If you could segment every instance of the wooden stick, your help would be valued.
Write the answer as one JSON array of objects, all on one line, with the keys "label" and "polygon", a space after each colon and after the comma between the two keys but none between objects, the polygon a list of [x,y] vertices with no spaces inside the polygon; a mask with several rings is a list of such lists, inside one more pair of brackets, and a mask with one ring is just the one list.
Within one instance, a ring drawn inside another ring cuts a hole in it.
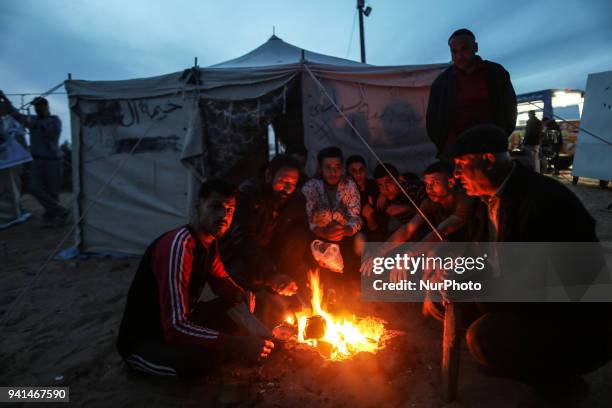
[{"label": "wooden stick", "polygon": [[443,397],[446,403],[455,401],[457,394],[460,357],[460,346],[461,342],[460,325],[460,313],[459,306],[454,303],[448,303],[445,309],[444,320],[443,347],[442,366],[442,383]]}]

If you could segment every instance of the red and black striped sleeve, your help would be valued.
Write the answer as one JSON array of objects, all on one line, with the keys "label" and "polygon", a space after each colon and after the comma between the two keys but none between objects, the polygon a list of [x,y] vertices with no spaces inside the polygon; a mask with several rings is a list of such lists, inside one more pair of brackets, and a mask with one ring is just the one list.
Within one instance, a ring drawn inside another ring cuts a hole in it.
[{"label": "red and black striped sleeve", "polygon": [[209,276],[209,282],[214,293],[233,303],[238,303],[244,300],[244,291],[241,286],[236,283],[229,275],[225,269],[219,253],[218,245],[215,245],[214,251],[215,251],[210,273]]},{"label": "red and black striped sleeve", "polygon": [[194,255],[196,244],[188,229],[184,227],[167,234],[159,240],[152,258],[152,269],[158,284],[162,325],[166,341],[171,344],[179,346],[203,346],[214,347],[220,342],[223,335],[217,331],[198,325],[189,319],[189,283],[192,271]]}]

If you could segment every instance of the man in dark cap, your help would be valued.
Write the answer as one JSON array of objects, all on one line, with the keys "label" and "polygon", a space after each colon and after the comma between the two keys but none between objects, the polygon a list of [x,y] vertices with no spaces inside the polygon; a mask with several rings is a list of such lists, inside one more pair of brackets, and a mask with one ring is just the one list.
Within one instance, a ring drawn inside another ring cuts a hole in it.
[{"label": "man in dark cap", "polygon": [[428,135],[438,149],[438,155],[442,154],[447,146],[463,131],[475,125],[486,123],[496,124],[509,136],[515,128],[517,112],[516,96],[508,72],[499,64],[481,59],[477,54],[478,44],[473,33],[466,29],[459,29],[452,34],[448,40],[453,64],[439,75],[432,85],[429,100],[426,121]]},{"label": "man in dark cap", "polygon": [[61,132],[61,120],[55,115],[51,115],[48,102],[45,98],[37,97],[31,102],[35,109],[37,115],[25,115],[20,113],[0,90],[0,103],[13,118],[30,130],[30,151],[33,158],[31,174],[30,192],[44,208],[43,221],[46,226],[56,226],[63,225],[67,220],[69,213],[59,202],[59,194],[61,186],[61,163],[62,153],[59,147],[59,139]]},{"label": "man in dark cap", "polygon": [[[509,242],[597,242],[594,220],[576,196],[558,181],[534,172],[511,159],[507,149],[507,136],[504,130],[493,125],[479,125],[461,134],[446,152],[446,157],[455,160],[455,178],[460,179],[468,195],[480,197],[482,204],[469,225],[468,240],[484,242],[490,241]],[[469,326],[466,337],[468,348],[480,363],[503,374],[537,384],[549,385],[553,382],[565,381],[604,365],[612,356],[612,329],[609,303],[482,303],[481,307],[484,313]],[[588,277],[591,272],[586,270],[570,270],[574,277]],[[571,265],[576,265],[576,259],[567,259]]]}]

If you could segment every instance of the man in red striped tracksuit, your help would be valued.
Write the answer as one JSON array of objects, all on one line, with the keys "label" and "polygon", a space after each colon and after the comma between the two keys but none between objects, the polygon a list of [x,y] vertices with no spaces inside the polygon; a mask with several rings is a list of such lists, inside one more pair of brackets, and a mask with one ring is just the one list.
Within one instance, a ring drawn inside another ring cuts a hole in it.
[{"label": "man in red striped tracksuit", "polygon": [[[245,292],[228,275],[219,257],[218,240],[228,229],[231,224],[236,203],[237,188],[221,180],[212,180],[202,184],[196,206],[196,215],[190,224],[165,233],[155,240],[146,250],[129,291],[125,310],[119,333],[117,349],[131,369],[159,376],[175,376],[186,377],[204,374],[210,370],[221,356],[233,355],[251,361],[267,357],[274,346],[271,341],[252,335],[236,336],[238,328],[227,316],[227,310],[245,300]],[[217,297],[211,301],[199,301],[207,284]]]}]

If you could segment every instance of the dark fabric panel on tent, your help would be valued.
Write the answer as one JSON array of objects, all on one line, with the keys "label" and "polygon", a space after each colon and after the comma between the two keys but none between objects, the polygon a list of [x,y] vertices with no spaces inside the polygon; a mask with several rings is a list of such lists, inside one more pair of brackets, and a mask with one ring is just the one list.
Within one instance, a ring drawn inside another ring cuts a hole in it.
[{"label": "dark fabric panel on tent", "polygon": [[202,173],[206,178],[221,177],[227,180],[237,183],[258,172],[267,161],[268,153],[268,125],[286,109],[286,99],[288,87],[282,87],[260,98],[235,101],[200,99],[199,106],[202,122],[203,142]]},{"label": "dark fabric panel on tent", "polygon": [[298,75],[287,92],[286,108],[283,113],[276,118],[273,123],[275,133],[277,137],[286,150],[291,151],[297,149],[302,149],[304,145],[304,130],[302,108],[302,93],[301,76]]}]

